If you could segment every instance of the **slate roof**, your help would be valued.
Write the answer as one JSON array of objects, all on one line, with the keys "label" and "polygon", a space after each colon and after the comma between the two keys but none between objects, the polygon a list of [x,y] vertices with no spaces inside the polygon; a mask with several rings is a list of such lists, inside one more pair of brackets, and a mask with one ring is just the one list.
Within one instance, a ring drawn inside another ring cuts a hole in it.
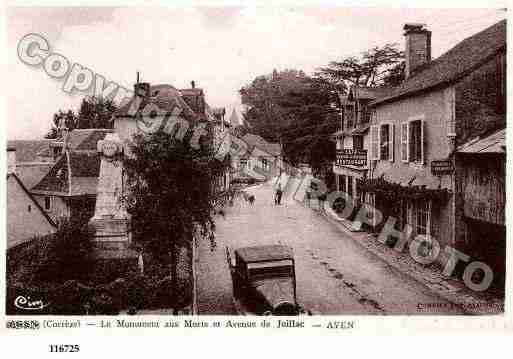
[{"label": "slate roof", "polygon": [[9,148],[14,148],[16,151],[16,162],[36,162],[37,160],[38,153],[46,149],[49,149],[49,145],[53,140],[44,139],[42,140],[14,140],[8,141],[7,146]]},{"label": "slate roof", "polygon": [[[177,107],[181,109],[182,111],[181,115],[187,119],[196,118],[196,114],[184,100],[180,91],[170,85],[164,84],[157,85],[150,86],[150,97],[141,103],[140,110],[143,110],[147,104],[154,104],[163,111],[170,112]],[[120,117],[135,117],[130,114],[130,109],[134,102],[134,98],[133,98],[115,112],[115,116]]]},{"label": "slate roof", "polygon": [[17,163],[16,168],[16,174],[23,182],[28,189],[32,189],[49,171],[52,168],[53,164],[52,162],[23,162],[21,163]]},{"label": "slate roof", "polygon": [[[70,134],[70,138],[69,145],[70,149],[78,150],[83,151],[97,151],[97,142],[104,139],[107,133],[113,132],[113,130],[107,129],[74,129]],[[80,141],[74,136],[81,137]]]},{"label": "slate roof", "polygon": [[353,97],[360,99],[373,100],[377,98],[387,96],[395,89],[390,87],[379,87],[357,86],[352,86],[347,97],[348,100],[353,100]]},{"label": "slate roof", "polygon": [[98,179],[100,168],[100,156],[95,152],[82,152],[68,151],[61,156],[52,168],[37,185],[32,188],[33,193],[43,193],[64,196],[96,195]]},{"label": "slate roof", "polygon": [[256,147],[261,150],[275,156],[279,156],[281,152],[281,146],[277,143],[272,143],[268,142],[260,136],[253,134],[246,134],[242,139],[245,143],[249,145],[249,153]]},{"label": "slate roof", "polygon": [[502,20],[486,29],[462,41],[454,47],[436,59],[426,64],[400,85],[393,89],[391,93],[379,98],[370,104],[377,105],[384,102],[393,101],[406,96],[411,96],[417,93],[439,86],[446,86],[459,80],[481,65],[501,51],[504,51],[506,46],[506,20]]},{"label": "slate roof", "polygon": [[457,151],[458,153],[473,154],[506,154],[506,129],[502,129],[488,136],[481,138],[479,137],[468,142],[458,147]]}]

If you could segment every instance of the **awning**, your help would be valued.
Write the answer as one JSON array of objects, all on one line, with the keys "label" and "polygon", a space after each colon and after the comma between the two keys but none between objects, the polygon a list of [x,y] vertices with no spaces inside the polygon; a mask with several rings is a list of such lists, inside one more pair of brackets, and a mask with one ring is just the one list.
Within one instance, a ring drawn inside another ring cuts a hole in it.
[{"label": "awning", "polygon": [[483,138],[476,138],[458,147],[457,151],[458,153],[475,154],[506,154],[506,128],[501,130]]}]

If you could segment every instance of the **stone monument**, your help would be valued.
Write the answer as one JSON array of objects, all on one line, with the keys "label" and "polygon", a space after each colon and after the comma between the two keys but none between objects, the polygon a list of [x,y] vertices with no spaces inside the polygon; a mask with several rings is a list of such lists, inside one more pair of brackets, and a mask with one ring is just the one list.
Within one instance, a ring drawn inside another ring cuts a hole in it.
[{"label": "stone monument", "polygon": [[122,159],[123,153],[123,144],[116,133],[108,133],[103,140],[98,141],[97,145],[97,149],[101,159],[99,176],[98,181],[96,205],[94,215],[91,219],[91,223],[96,230],[94,241],[97,248],[105,250],[128,250],[131,243],[130,217],[126,210],[124,203],[124,190],[123,167]]}]

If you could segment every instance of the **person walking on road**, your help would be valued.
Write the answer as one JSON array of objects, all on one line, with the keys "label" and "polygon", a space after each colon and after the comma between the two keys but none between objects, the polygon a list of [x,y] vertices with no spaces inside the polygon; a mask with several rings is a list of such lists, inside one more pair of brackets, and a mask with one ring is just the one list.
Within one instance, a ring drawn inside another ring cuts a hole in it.
[{"label": "person walking on road", "polygon": [[308,207],[310,207],[311,191],[309,186],[308,186],[305,193],[305,202]]},{"label": "person walking on road", "polygon": [[281,185],[282,184],[278,183],[278,186],[276,190],[275,199],[275,205],[280,205],[281,203],[282,192]]}]

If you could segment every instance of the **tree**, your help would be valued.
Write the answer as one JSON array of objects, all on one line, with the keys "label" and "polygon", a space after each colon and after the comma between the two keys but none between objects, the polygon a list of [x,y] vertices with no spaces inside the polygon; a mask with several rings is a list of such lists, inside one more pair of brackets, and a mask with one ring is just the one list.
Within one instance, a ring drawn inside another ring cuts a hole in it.
[{"label": "tree", "polygon": [[131,155],[125,158],[124,165],[126,170],[128,190],[127,200],[129,212],[132,216],[132,224],[134,239],[144,250],[163,262],[170,256],[172,287],[177,290],[177,263],[179,248],[191,248],[192,239],[196,229],[200,229],[200,233],[214,242],[215,223],[212,216],[215,184],[211,181],[223,172],[227,163],[221,162],[213,158],[212,149],[206,145],[197,150],[189,145],[190,133],[182,141],[163,131],[158,131],[151,134],[138,134],[134,136],[130,151]]},{"label": "tree", "polygon": [[94,235],[94,228],[88,225],[82,217],[77,216],[69,218],[64,217],[59,219],[57,232],[41,242],[42,248],[38,252],[39,260],[34,259],[35,262],[39,262],[39,268],[36,275],[39,280],[51,282],[63,283],[67,280],[86,280],[90,274],[92,269],[92,254],[93,248],[92,239]]},{"label": "tree", "polygon": [[77,124],[77,116],[73,110],[64,111],[60,110],[54,114],[52,126],[49,132],[45,136],[45,138],[50,139],[57,139],[60,135],[59,128],[63,123],[68,129],[72,130],[76,128]]},{"label": "tree", "polygon": [[404,78],[404,53],[397,49],[397,44],[386,44],[380,47],[377,46],[369,50],[363,52],[360,57],[351,56],[339,61],[333,61],[329,63],[327,67],[320,68],[317,75],[331,82],[341,89],[347,88],[353,85],[360,86],[376,87],[383,86],[394,86],[399,84]]},{"label": "tree", "polygon": [[269,141],[282,143],[285,157],[292,165],[305,162],[316,168],[321,168],[334,159],[334,148],[328,137],[337,130],[339,107],[337,87],[332,83],[322,78],[314,78],[307,76],[304,72],[295,70],[287,70],[282,72],[275,71],[270,75],[257,77],[252,83],[241,89],[242,102],[249,107],[245,115],[253,131]]},{"label": "tree", "polygon": [[54,114],[51,128],[45,136],[48,139],[54,139],[60,136],[59,128],[61,124],[62,119],[66,127],[71,131],[77,128],[83,129],[88,128],[101,128],[112,129],[113,127],[112,117],[117,108],[116,104],[110,99],[106,99],[99,97],[92,96],[90,97],[84,97],[81,102],[78,112],[77,114],[71,109],[67,111],[60,110]]},{"label": "tree", "polygon": [[78,113],[77,124],[77,128],[101,128],[112,129],[113,127],[112,117],[117,108],[113,100],[94,96],[90,97],[85,97],[82,101]]}]

